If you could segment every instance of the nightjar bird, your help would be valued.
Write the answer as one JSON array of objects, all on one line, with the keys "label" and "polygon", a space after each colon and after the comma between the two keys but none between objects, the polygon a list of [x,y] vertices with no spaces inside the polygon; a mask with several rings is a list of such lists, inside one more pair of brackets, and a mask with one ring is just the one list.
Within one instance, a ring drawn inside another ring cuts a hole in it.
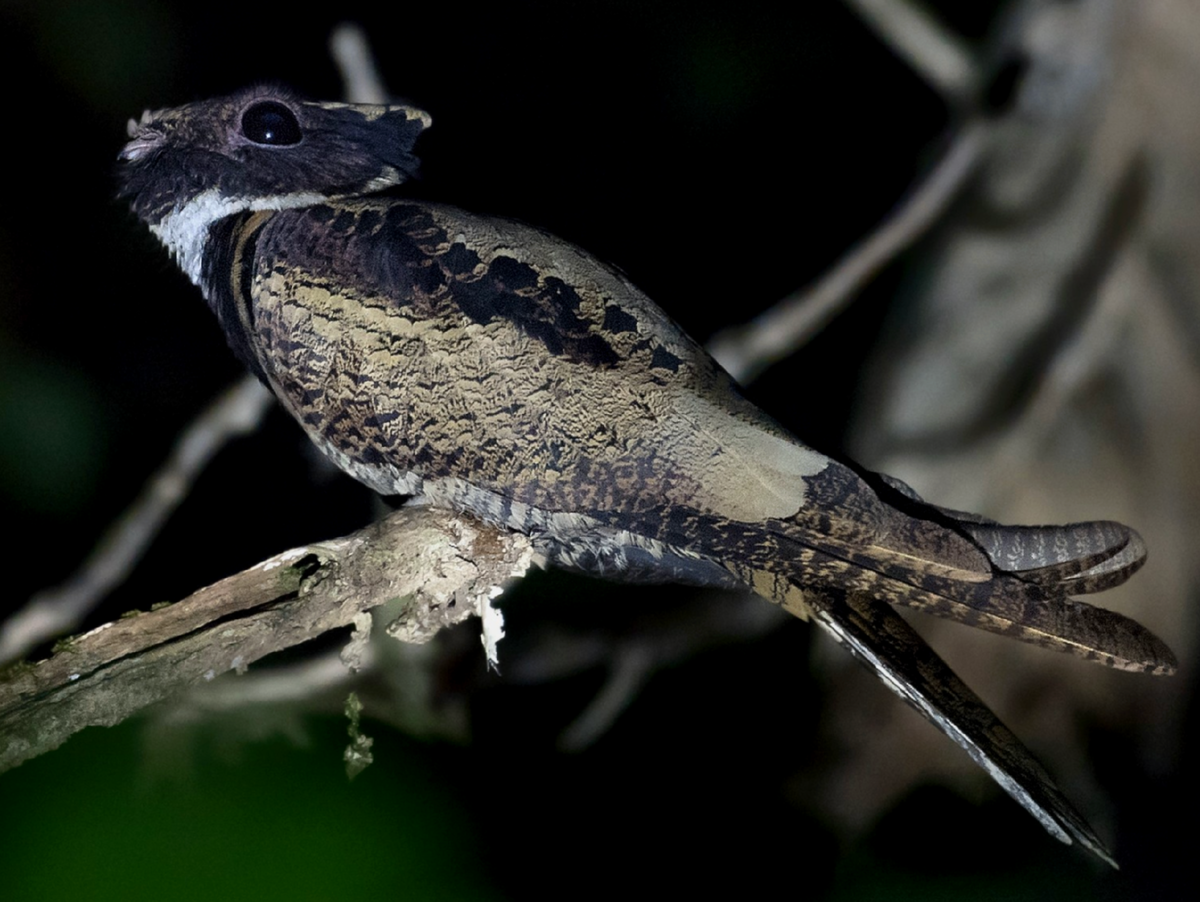
[{"label": "nightjar bird", "polygon": [[412,146],[431,118],[413,107],[308,102],[280,88],[260,88],[142,115],[120,155],[122,195],[202,292],[236,353],[337,466],[380,493],[411,495],[529,535],[542,556],[555,565],[621,580],[744,587],[816,623],[972,756],[1053,835],[1113,859],[1025,748],[892,609],[902,605],[1126,670],[1169,674],[1176,664],[1167,645],[1131,619],[1071,598],[1120,585],[1145,562],[1139,534],[1114,521],[1017,528],[928,504],[900,481],[859,471],[810,449],[750,403],[705,352],[621,274],[568,243],[528,226],[405,197],[400,187],[417,169]]}]

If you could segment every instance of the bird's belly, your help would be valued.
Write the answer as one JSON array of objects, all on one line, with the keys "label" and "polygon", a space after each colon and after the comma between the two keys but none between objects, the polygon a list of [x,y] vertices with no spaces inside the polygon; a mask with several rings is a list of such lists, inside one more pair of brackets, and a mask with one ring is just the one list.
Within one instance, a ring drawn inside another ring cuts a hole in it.
[{"label": "bird's belly", "polygon": [[638,518],[631,518],[627,525],[607,512],[584,513],[547,510],[489,491],[458,479],[450,478],[424,481],[422,500],[435,506],[464,511],[495,525],[529,534],[545,564],[606,578],[638,583],[674,583],[727,588],[744,588],[744,584],[723,565],[697,551],[662,541],[637,528]]}]

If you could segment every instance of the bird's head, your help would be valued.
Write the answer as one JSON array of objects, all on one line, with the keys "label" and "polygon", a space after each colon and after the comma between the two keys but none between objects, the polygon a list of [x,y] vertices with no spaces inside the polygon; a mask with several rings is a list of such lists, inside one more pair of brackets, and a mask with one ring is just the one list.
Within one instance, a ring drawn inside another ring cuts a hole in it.
[{"label": "bird's head", "polygon": [[432,120],[426,112],[406,105],[360,105],[308,102],[278,87],[257,87],[216,99],[146,113],[128,124],[129,141],[120,153],[121,196],[129,200],[135,213],[155,230],[169,218],[189,213],[209,219],[241,211],[304,206],[331,198],[371,193],[402,183],[416,172],[417,159],[411,152],[416,139]]}]

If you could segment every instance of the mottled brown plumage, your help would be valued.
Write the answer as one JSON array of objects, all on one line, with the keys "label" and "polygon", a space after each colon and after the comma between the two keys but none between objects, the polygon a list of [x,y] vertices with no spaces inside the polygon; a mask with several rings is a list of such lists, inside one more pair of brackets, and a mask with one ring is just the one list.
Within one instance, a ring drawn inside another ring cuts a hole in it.
[{"label": "mottled brown plumage", "polygon": [[1140,567],[1146,554],[1139,536],[1121,524],[1100,522],[1058,527],[1009,527],[928,505],[898,481],[857,472],[806,447],[742,397],[725,373],[622,275],[561,240],[526,226],[406,198],[394,191],[416,165],[409,151],[429,117],[413,108],[312,104],[272,88],[144,115],[123,152],[124,195],[206,295],[239,357],[266,383],[322,450],[346,471],[382,493],[415,495],[530,534],[550,562],[616,578],[746,586],[802,617],[813,618],[961,745],[1054,834],[1108,854],[1024,749],[888,606],[905,605],[1125,669],[1164,673],[1175,667],[1167,646],[1132,620],[1067,597],[1116,586]]}]

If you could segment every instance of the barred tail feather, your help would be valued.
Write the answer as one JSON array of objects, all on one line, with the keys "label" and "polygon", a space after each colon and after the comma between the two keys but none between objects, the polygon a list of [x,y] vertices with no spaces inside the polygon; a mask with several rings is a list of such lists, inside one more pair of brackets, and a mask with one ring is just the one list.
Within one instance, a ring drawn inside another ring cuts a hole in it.
[{"label": "barred tail feather", "polygon": [[856,541],[861,535],[835,537],[836,523],[815,518],[746,523],[676,508],[654,518],[626,517],[612,521],[630,545],[644,546],[650,554],[692,554],[735,575],[737,581],[803,619],[813,619],[900,696],[958,744],[1053,835],[1067,843],[1077,842],[1115,866],[1111,855],[1025,747],[965,685],[892,607],[903,605],[1122,669],[1165,675],[1176,670],[1176,660],[1167,645],[1131,618],[1069,598],[1068,591],[1092,592],[1124,580],[1145,561],[1145,548],[1138,534],[1116,523],[1078,524],[1066,527],[1005,527],[977,518],[955,519],[942,510],[899,527],[885,520],[873,543]]},{"label": "barred tail feather", "polygon": [[[768,569],[783,570],[790,580],[819,592],[823,585],[868,595],[894,605],[901,605],[1057,651],[1063,651],[1119,669],[1161,675],[1173,673],[1178,665],[1168,645],[1139,623],[1121,614],[1067,597],[1078,585],[1091,592],[1098,580],[1115,580],[1120,572],[1135,570],[1145,556],[1137,548],[1127,557],[1128,544],[1097,563],[1093,554],[1078,564],[1065,560],[1033,571],[1044,579],[1054,567],[1061,568],[1051,587],[1025,578],[1028,571],[970,574],[965,579],[946,574],[935,561],[927,568],[923,562],[880,548],[851,549],[826,540],[814,539],[791,555],[785,553],[767,564]],[[1097,570],[1105,571],[1101,577],[1092,579]]]},{"label": "barred tail feather", "polygon": [[1143,564],[1146,548],[1137,533],[1118,523],[1099,522],[1060,527],[1006,527],[980,519],[948,522],[949,512],[938,512],[933,520],[913,521],[916,542],[892,534],[895,544],[862,544],[817,531],[792,521],[774,520],[761,524],[742,523],[693,512],[669,512],[648,532],[645,521],[636,523],[636,532],[654,537],[669,546],[686,547],[688,539],[710,560],[717,561],[747,586],[803,617],[808,613],[796,594],[832,589],[860,593],[893,605],[900,605],[1124,670],[1163,675],[1176,671],[1176,658],[1162,640],[1131,618],[1069,597],[1070,593],[1086,594],[1120,583]]},{"label": "barred tail feather", "polygon": [[1123,583],[1146,563],[1146,544],[1135,530],[1116,521],[1096,521],[1050,526],[1006,526],[976,514],[933,505],[923,499],[909,486],[897,478],[884,474],[875,474],[885,485],[949,522],[950,526],[974,540],[997,569],[1046,587],[1057,587],[1076,595],[1103,591]]},{"label": "barred tail feather", "polygon": [[[1042,647],[1065,652],[1118,669],[1155,675],[1168,675],[1175,672],[1178,664],[1169,647],[1159,638],[1136,621],[1121,614],[1061,595],[1049,595],[1029,586],[1023,598],[1006,597],[1000,590],[988,601],[965,603],[952,597],[952,591],[932,592],[927,589],[906,588],[895,596],[894,603],[940,616]],[[1013,583],[1017,581],[1000,577],[996,583]]]},{"label": "barred tail feather", "polygon": [[1002,788],[1037,819],[1051,835],[1068,844],[1078,842],[1114,867],[1118,866],[1108,850],[1027,749],[899,615],[872,598],[852,593],[811,593],[809,604],[817,623],[904,700],[968,752],[972,759],[989,773]]},{"label": "barred tail feather", "polygon": [[1088,594],[1112,588],[1124,582],[1145,564],[1146,548],[1140,534],[1122,524],[1110,521],[1099,521],[1059,526],[1017,527],[959,521],[959,528],[977,542],[994,565],[1001,570],[1046,587],[1060,587],[1072,594]]}]

